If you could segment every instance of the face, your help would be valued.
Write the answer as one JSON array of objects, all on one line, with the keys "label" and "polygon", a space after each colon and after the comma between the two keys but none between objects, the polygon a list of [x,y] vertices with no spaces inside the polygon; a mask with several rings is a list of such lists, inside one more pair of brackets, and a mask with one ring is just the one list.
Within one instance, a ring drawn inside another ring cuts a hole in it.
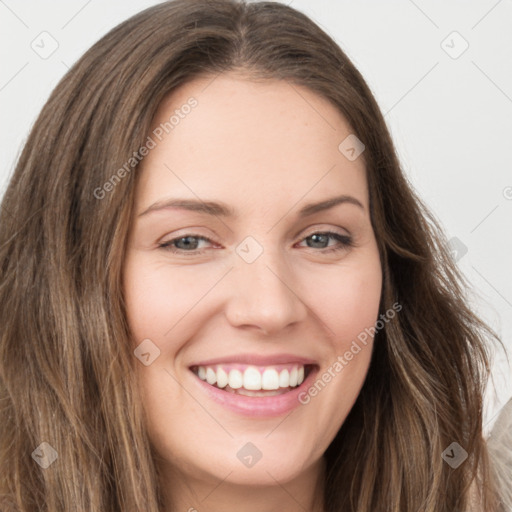
[{"label": "face", "polygon": [[[365,345],[354,340],[377,320],[382,281],[379,254],[369,215],[369,198],[363,158],[347,158],[337,146],[353,131],[332,104],[307,89],[279,81],[257,83],[229,74],[195,80],[174,91],[161,105],[154,121],[153,147],[142,161],[134,214],[124,266],[124,288],[133,348],[143,362],[138,363],[150,438],[167,469],[189,479],[218,480],[225,477],[233,484],[266,485],[270,473],[277,481],[288,482],[315,466],[343,423],[361,389],[369,365],[373,341],[369,336]],[[167,121],[167,135],[160,126]]]}]

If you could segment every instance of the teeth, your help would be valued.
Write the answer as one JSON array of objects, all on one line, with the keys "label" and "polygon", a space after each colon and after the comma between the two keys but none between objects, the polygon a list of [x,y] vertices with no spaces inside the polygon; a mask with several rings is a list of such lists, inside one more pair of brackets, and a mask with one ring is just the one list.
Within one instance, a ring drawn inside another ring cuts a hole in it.
[{"label": "teeth", "polygon": [[304,368],[302,365],[298,370],[298,377],[297,384],[300,385],[304,380]]},{"label": "teeth", "polygon": [[279,386],[282,387],[288,387],[289,385],[289,372],[287,369],[283,369],[285,370],[282,370],[279,376]]},{"label": "teeth", "polygon": [[305,370],[303,365],[297,365],[293,366],[289,369],[285,368],[280,371],[272,367],[267,367],[262,372],[257,368],[253,366],[247,367],[243,373],[237,369],[226,370],[220,365],[209,367],[205,367],[201,366],[197,368],[197,374],[200,379],[205,381],[220,388],[224,388],[229,385],[233,390],[242,388],[249,391],[272,390],[278,390],[282,388],[296,387],[304,381]]},{"label": "teeth", "polygon": [[245,370],[243,377],[243,387],[248,390],[261,390],[262,386],[261,387],[262,381],[262,376],[256,368],[250,367]]},{"label": "teeth", "polygon": [[229,378],[227,373],[220,367],[217,370],[217,385],[219,388],[223,388],[227,386],[229,381]]},{"label": "teeth", "polygon": [[[275,390],[279,388],[279,376],[278,372],[274,369],[266,369],[262,376],[262,380],[261,389],[266,390]],[[288,387],[287,385],[282,387]]]},{"label": "teeth", "polygon": [[[294,367],[290,373],[289,380],[289,385],[292,387],[296,386],[298,381],[298,373],[297,368]],[[207,374],[208,376],[208,372],[207,370]]]},{"label": "teeth", "polygon": [[216,383],[217,379],[217,376],[215,371],[211,368],[207,368],[206,371],[206,380],[208,383],[212,385]]},{"label": "teeth", "polygon": [[230,371],[228,379],[228,383],[231,388],[236,389],[243,387],[243,378],[242,373],[238,370],[234,369]]}]

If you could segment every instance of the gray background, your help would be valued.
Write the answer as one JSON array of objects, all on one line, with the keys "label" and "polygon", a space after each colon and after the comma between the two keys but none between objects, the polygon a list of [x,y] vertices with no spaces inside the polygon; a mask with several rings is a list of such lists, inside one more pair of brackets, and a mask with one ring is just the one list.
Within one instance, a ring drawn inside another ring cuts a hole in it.
[{"label": "gray background", "polygon": [[[458,263],[473,287],[472,303],[476,310],[502,337],[510,353],[512,349],[512,279],[509,269],[512,251],[512,23],[512,0],[469,1],[465,0],[435,1],[406,0],[378,1],[293,0],[285,2],[309,15],[336,40],[363,74],[381,106],[398,149],[403,168],[414,186],[439,219],[458,254]],[[0,0],[0,194],[4,191],[22,145],[40,109],[63,74],[92,44],[117,24],[137,12],[158,2],[146,0],[106,1],[95,0],[37,1]],[[496,351],[493,367],[493,382],[486,396],[485,431],[489,431],[500,408],[512,395],[512,371],[502,352]]]}]

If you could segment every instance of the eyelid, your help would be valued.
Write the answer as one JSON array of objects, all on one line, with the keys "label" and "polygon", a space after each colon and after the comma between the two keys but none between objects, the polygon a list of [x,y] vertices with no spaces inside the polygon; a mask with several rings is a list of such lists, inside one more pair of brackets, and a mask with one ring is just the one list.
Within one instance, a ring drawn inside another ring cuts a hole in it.
[{"label": "eyelid", "polygon": [[[162,237],[157,241],[157,244],[164,243],[185,237],[193,236],[199,238],[206,239],[213,243],[218,243],[215,240],[215,235],[212,235],[213,232],[210,230],[205,228],[192,226],[179,229],[171,233],[168,233]],[[210,234],[200,234],[199,231],[206,231]]]},{"label": "eyelid", "polygon": [[304,229],[300,230],[294,238],[300,236],[303,238],[319,232],[332,232],[340,235],[341,236],[345,236],[352,237],[351,233],[347,229],[336,226],[324,224],[315,224]]}]

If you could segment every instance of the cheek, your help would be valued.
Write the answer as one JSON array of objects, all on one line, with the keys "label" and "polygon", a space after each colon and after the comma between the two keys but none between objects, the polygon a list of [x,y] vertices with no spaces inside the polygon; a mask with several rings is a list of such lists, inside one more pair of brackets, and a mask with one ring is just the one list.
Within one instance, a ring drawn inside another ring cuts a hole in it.
[{"label": "cheek", "polygon": [[164,340],[170,340],[178,328],[181,332],[188,323],[183,321],[187,315],[215,283],[218,277],[210,273],[204,276],[191,266],[178,269],[166,268],[166,263],[156,263],[139,255],[132,255],[127,258],[125,266],[125,294],[128,320],[135,343],[147,338],[154,339],[157,344],[164,348]]},{"label": "cheek", "polygon": [[306,408],[310,408],[311,416],[316,420],[310,424],[311,436],[331,441],[345,420],[358,397],[368,371],[373,347],[373,335],[372,330],[378,317],[381,291],[381,281],[380,264],[368,267],[352,268],[350,272],[340,272],[324,282],[325,286],[324,293],[320,293],[318,289],[310,295],[311,299],[318,307],[314,310],[331,335],[326,343],[326,357],[319,372],[311,385],[299,398]]},{"label": "cheek", "polygon": [[308,299],[308,303],[321,321],[336,347],[337,351],[341,350],[367,328],[374,325],[378,316],[382,283],[381,268],[378,255],[373,254],[346,264],[336,269],[331,268],[324,272],[317,272],[314,278],[304,283],[305,295]]},{"label": "cheek", "polygon": [[317,377],[311,386],[301,398],[302,403],[311,408],[317,421],[312,427],[316,431],[316,435],[332,439],[345,419],[356,400],[366,377],[372,354],[373,342],[372,330],[378,318],[382,283],[381,264],[376,250],[351,261],[347,260],[339,269],[323,273],[317,273],[314,282],[315,286],[311,286],[308,295],[315,312],[326,329],[326,333],[330,333],[328,354]]}]

